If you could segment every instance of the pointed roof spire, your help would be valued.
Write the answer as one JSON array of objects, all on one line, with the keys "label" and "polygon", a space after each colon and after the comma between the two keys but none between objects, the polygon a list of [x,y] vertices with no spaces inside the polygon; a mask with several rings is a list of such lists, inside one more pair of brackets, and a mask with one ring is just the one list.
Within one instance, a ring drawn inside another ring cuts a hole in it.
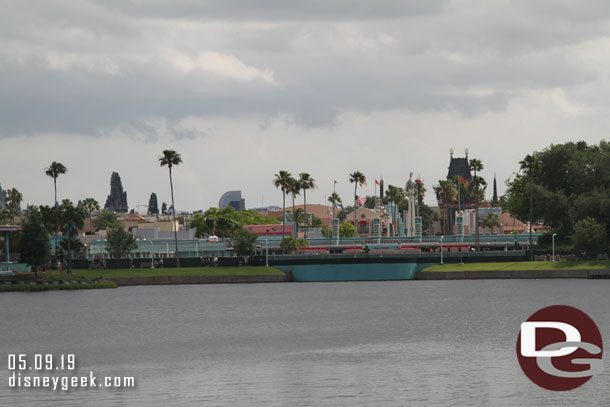
[{"label": "pointed roof spire", "polygon": [[497,185],[496,177],[496,173],[494,171],[493,189],[493,203],[494,203],[498,202]]}]

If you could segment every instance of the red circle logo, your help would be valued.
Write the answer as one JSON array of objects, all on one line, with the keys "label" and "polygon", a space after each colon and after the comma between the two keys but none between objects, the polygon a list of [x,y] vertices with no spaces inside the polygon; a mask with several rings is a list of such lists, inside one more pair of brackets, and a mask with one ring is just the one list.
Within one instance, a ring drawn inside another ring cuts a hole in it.
[{"label": "red circle logo", "polygon": [[546,389],[556,391],[565,391],[574,389],[585,383],[595,374],[600,372],[602,368],[602,362],[603,344],[600,332],[594,321],[587,314],[576,308],[563,305],[556,305],[541,309],[529,317],[527,321],[522,324],[517,340],[516,350],[519,363],[526,376],[536,384]]}]

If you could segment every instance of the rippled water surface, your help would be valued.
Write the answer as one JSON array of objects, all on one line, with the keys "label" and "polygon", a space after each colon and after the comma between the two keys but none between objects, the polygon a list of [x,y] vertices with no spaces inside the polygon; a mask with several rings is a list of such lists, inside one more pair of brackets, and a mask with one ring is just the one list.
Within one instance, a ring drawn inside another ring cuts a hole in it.
[{"label": "rippled water surface", "polygon": [[[545,391],[530,382],[520,370],[514,350],[520,323],[541,307],[556,304],[574,305],[589,314],[598,324],[606,345],[610,337],[610,281],[574,280],[484,280],[480,281],[427,281],[159,286],[126,287],[113,290],[0,294],[0,405],[13,406],[201,405],[206,406],[411,406],[449,405],[534,406],[610,405],[610,368],[578,389],[562,393]],[[77,355],[79,372],[105,375],[136,376],[136,389],[82,389],[69,392],[8,388],[7,354],[11,353],[73,353]]]}]

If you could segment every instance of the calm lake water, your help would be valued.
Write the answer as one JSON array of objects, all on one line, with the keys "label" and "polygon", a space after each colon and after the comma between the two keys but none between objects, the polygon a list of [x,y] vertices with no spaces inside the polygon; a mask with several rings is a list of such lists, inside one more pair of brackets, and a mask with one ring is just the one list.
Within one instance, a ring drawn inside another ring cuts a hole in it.
[{"label": "calm lake water", "polygon": [[[607,347],[610,336],[610,281],[572,280],[484,280],[480,281],[424,281],[218,285],[148,286],[86,291],[0,294],[0,406],[200,405],[205,406],[413,406],[447,405],[536,406],[610,405],[610,367],[577,390],[560,393],[546,391],[531,383],[520,370],[514,350],[520,323],[541,307],[557,304],[579,307],[597,322]],[[80,374],[136,376],[136,389],[81,389],[69,392],[8,388],[7,357],[8,353],[75,353]]]}]

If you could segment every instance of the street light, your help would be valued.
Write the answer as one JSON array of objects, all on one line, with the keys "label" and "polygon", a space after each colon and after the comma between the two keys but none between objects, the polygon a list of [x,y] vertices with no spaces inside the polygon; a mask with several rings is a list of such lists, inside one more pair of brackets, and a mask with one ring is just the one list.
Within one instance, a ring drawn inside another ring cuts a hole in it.
[{"label": "street light", "polygon": [[553,260],[551,261],[555,261],[555,237],[557,234],[558,233],[554,233],[552,236],[552,252]]},{"label": "street light", "polygon": [[269,258],[268,255],[269,257],[268,246],[268,239],[265,239],[266,245],[266,267],[270,266],[269,265],[269,261],[268,263]]},{"label": "street light", "polygon": [[440,264],[444,264],[443,259],[443,240],[444,236],[441,236],[440,239],[440,247],[441,257]]}]

